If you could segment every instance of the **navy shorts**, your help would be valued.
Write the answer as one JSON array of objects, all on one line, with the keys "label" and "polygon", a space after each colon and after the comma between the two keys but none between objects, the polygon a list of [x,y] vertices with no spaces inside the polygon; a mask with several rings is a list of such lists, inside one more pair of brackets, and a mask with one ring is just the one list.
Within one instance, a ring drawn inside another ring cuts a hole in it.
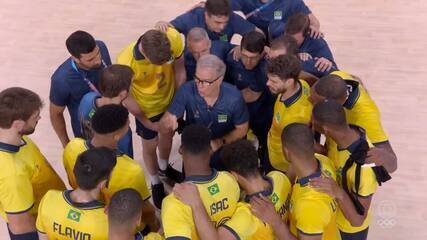
[{"label": "navy shorts", "polygon": [[[150,140],[156,138],[158,134],[158,132],[152,130],[144,126],[141,122],[136,119],[136,133],[141,137],[146,140]],[[155,116],[148,119],[152,122],[159,122],[164,113],[162,113],[160,114]]]},{"label": "navy shorts", "polygon": [[369,227],[359,232],[353,233],[345,233],[341,231],[340,232],[342,240],[366,240],[368,235]]}]

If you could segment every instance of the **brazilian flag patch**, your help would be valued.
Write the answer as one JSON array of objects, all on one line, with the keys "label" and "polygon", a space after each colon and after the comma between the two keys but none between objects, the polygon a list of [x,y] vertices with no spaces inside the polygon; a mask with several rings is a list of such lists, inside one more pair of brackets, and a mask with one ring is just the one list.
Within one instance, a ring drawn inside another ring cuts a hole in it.
[{"label": "brazilian flag patch", "polygon": [[213,184],[215,185],[212,185],[207,188],[209,193],[210,193],[211,197],[212,196],[220,192],[220,190],[218,184]]},{"label": "brazilian flag patch", "polygon": [[223,41],[228,42],[228,36],[225,34],[224,34],[220,36],[220,40]]},{"label": "brazilian flag patch", "polygon": [[277,193],[273,193],[271,197],[271,200],[273,204],[276,204],[278,202],[279,198],[276,194]]},{"label": "brazilian flag patch", "polygon": [[73,210],[74,209],[70,209],[70,211],[68,213],[67,218],[76,222],[79,222],[80,220],[81,213]]}]

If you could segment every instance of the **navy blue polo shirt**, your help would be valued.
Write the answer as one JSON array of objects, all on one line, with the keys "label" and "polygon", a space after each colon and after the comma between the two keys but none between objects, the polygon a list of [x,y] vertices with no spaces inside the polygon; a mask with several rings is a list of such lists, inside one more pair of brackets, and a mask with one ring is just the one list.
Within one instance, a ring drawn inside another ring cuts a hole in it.
[{"label": "navy blue polo shirt", "polygon": [[179,16],[170,22],[178,31],[186,36],[191,29],[195,27],[199,27],[206,30],[211,40],[220,40],[230,42],[233,35],[238,34],[243,35],[255,29],[254,25],[246,20],[242,17],[234,13],[231,14],[229,21],[224,30],[220,33],[213,32],[208,29],[205,20],[205,15],[204,17],[205,9],[203,8],[196,8]]},{"label": "navy blue polo shirt", "polygon": [[[310,9],[308,8],[302,0],[273,0],[273,2],[256,14],[248,18],[247,20],[255,25],[259,28],[268,36],[268,31],[269,25],[273,20],[277,20],[282,21],[285,23],[289,17],[297,13],[301,12],[307,15],[311,13]],[[249,13],[265,4],[258,0],[231,0],[233,10],[242,12],[246,15]]]},{"label": "navy blue polo shirt", "polygon": [[169,112],[179,118],[183,116],[186,112],[186,121],[190,124],[200,124],[208,127],[211,131],[213,140],[224,136],[230,132],[238,125],[248,122],[249,118],[249,115],[246,104],[239,90],[234,86],[228,83],[223,82],[220,87],[220,91],[218,99],[212,107],[209,107],[203,98],[199,95],[195,81],[191,81],[184,83],[176,93],[168,109]]},{"label": "navy blue polo shirt", "polygon": [[[80,70],[76,64],[77,70],[72,66],[72,60],[70,56],[65,62],[61,64],[51,77],[50,100],[53,104],[60,106],[66,106],[69,112],[71,120],[73,133],[75,137],[82,137],[82,136],[78,114],[78,108],[81,100],[85,94],[91,91],[88,85],[84,80],[84,76],[96,86],[98,85],[98,76],[100,71],[105,67],[101,65],[99,69],[90,70],[88,71],[81,69]],[[107,48],[104,42],[100,41],[96,41],[97,45],[99,46],[102,59],[107,66],[111,64],[110,56]]]},{"label": "navy blue polo shirt", "polygon": [[303,43],[301,45],[298,50],[299,53],[304,53],[304,52],[309,54],[314,58],[319,58],[323,57],[329,60],[336,66],[332,53],[327,43],[324,39],[323,37],[316,39],[309,37],[311,36],[306,36],[304,39]]},{"label": "navy blue polo shirt", "polygon": [[231,77],[231,82],[235,84],[236,87],[240,90],[244,89],[249,87],[252,91],[259,92],[263,92],[266,88],[267,79],[266,68],[266,60],[262,59],[255,68],[251,70],[247,70],[244,66],[241,60],[235,61],[231,52],[227,57],[227,66],[230,79]]}]

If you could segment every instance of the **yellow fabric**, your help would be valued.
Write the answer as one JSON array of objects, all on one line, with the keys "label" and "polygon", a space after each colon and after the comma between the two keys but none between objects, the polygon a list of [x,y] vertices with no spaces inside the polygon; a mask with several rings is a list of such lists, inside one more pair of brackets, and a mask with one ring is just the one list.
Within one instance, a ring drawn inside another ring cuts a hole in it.
[{"label": "yellow fabric", "polygon": [[270,225],[266,224],[262,221],[252,214],[250,205],[247,203],[239,202],[237,206],[236,210],[231,219],[227,221],[224,225],[225,227],[233,232],[238,236],[240,240],[258,240],[263,239],[267,240],[271,239],[271,240],[275,239],[273,230]]},{"label": "yellow fabric", "polygon": [[312,105],[308,99],[310,91],[310,87],[304,80],[300,80],[302,91],[300,96],[294,103],[287,107],[281,100],[281,95],[278,96],[274,107],[274,113],[271,128],[268,134],[268,152],[271,165],[276,169],[281,171],[286,172],[289,166],[289,161],[286,160],[284,155],[282,149],[281,135],[284,128],[288,125],[292,123],[303,123],[308,124],[311,119]]},{"label": "yellow fabric", "polygon": [[[147,59],[137,60],[134,57],[134,48],[136,40],[123,50],[118,56],[117,63],[127,65],[132,68],[135,74],[131,87],[131,92],[143,112],[147,118],[150,118],[165,112],[174,95],[175,85],[175,80],[173,64],[169,63],[158,65],[151,64]],[[169,28],[166,34],[170,42],[173,59],[179,58],[182,54],[184,49],[184,44],[181,36],[179,32],[172,28]]]},{"label": "yellow fabric", "polygon": [[[214,177],[208,181],[193,181],[198,188],[201,199],[210,218],[215,224],[216,228],[229,220],[235,211],[240,195],[240,190],[238,184],[232,175],[226,172],[217,172],[215,177]],[[199,239],[193,219],[191,208],[180,201],[172,194],[169,194],[163,201],[161,215],[165,237],[166,239],[170,237],[184,237],[194,240]]]},{"label": "yellow fabric", "polygon": [[[328,240],[341,239],[336,224],[336,220],[337,204],[333,198],[327,194],[316,191],[307,184],[302,186],[298,183],[295,183],[292,190],[292,194],[290,204],[290,229],[292,233],[297,236],[303,233],[309,235],[322,235],[322,239]],[[315,154],[315,157],[320,161],[320,168],[323,175],[331,177],[335,180],[335,171],[329,159],[323,155]]]},{"label": "yellow fabric", "polygon": [[158,233],[150,232],[152,233],[150,233],[143,237],[143,240],[163,240],[164,238]]},{"label": "yellow fabric", "polygon": [[29,137],[24,136],[22,145],[17,152],[11,152],[0,150],[0,158],[2,163],[0,173],[0,214],[7,222],[6,212],[11,213],[16,213],[30,210],[30,214],[36,216],[39,202],[47,191],[51,189],[64,190],[65,186],[61,179],[56,173],[47,161],[38,148]]},{"label": "yellow fabric", "polygon": [[276,212],[278,212],[281,216],[283,220],[283,221],[287,222],[288,220],[288,208],[291,195],[292,185],[289,179],[286,175],[281,172],[277,171],[272,171],[267,174],[267,177],[271,178],[273,183],[273,191],[271,195],[269,197],[273,203],[275,207]]},{"label": "yellow fabric", "polygon": [[107,216],[104,212],[104,205],[101,203],[93,204],[85,206],[76,206],[66,199],[63,192],[55,190],[50,190],[43,198],[39,207],[39,214],[37,218],[36,225],[37,230],[40,232],[48,235],[49,239],[67,240],[76,239],[100,239],[98,240],[108,239],[108,223]]}]

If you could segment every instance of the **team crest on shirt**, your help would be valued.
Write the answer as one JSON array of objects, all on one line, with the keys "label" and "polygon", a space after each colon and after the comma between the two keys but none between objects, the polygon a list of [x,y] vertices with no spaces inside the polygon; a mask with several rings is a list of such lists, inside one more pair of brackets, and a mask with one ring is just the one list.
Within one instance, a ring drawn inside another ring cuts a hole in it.
[{"label": "team crest on shirt", "polygon": [[281,10],[276,10],[278,11],[274,11],[274,20],[282,20],[282,15],[283,15]]},{"label": "team crest on shirt", "polygon": [[238,79],[238,81],[242,81],[242,76],[239,72],[238,77],[237,81]]},{"label": "team crest on shirt", "polygon": [[74,209],[70,209],[70,210],[67,215],[67,218],[76,222],[79,222],[80,220],[81,213],[78,212],[73,210]]},{"label": "team crest on shirt", "polygon": [[228,36],[226,34],[222,34],[219,39],[222,41],[228,42]]},{"label": "team crest on shirt", "polygon": [[278,111],[275,116],[275,119],[278,124],[280,121],[280,114]]},{"label": "team crest on shirt", "polygon": [[273,204],[276,204],[278,202],[279,198],[276,193],[273,193],[271,197],[271,200]]},{"label": "team crest on shirt", "polygon": [[214,185],[209,186],[207,189],[211,196],[212,196],[220,192],[220,190],[218,184],[214,184]]},{"label": "team crest on shirt", "polygon": [[223,114],[219,114],[221,115],[218,115],[218,123],[223,123],[227,122],[227,115]]},{"label": "team crest on shirt", "polygon": [[332,176],[331,172],[325,169],[324,168],[323,172],[327,177],[331,177]]}]

